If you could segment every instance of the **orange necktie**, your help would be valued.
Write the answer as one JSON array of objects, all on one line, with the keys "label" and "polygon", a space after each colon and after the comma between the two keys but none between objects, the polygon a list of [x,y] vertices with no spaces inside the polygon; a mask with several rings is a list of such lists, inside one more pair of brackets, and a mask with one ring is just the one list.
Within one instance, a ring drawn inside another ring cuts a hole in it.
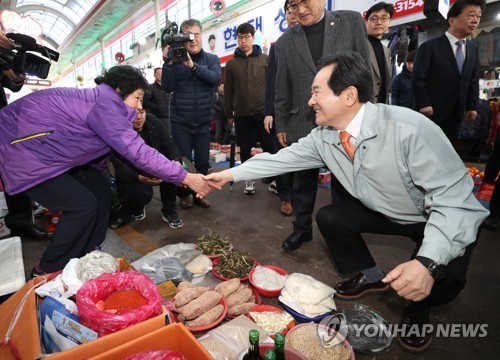
[{"label": "orange necktie", "polygon": [[354,145],[348,140],[352,137],[351,136],[348,132],[342,130],[339,134],[340,139],[341,143],[352,162],[354,155],[355,149]]}]

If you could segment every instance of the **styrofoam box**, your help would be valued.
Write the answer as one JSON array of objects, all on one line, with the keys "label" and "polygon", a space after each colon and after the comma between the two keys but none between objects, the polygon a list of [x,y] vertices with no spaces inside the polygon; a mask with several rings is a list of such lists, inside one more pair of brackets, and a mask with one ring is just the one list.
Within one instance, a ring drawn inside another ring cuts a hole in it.
[{"label": "styrofoam box", "polygon": [[0,296],[15,292],[21,288],[25,283],[25,275],[22,250],[20,237],[12,237],[0,241],[0,279],[3,279],[0,283]]}]

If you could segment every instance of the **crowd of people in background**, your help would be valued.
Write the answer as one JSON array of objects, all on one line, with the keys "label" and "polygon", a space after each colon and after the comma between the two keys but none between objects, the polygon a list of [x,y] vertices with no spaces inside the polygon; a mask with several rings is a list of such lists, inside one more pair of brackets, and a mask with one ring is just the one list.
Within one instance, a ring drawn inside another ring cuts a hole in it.
[{"label": "crowd of people in background", "polygon": [[[292,230],[281,246],[290,252],[313,240],[313,216],[321,166],[332,170],[331,190],[332,204],[318,211],[315,219],[339,272],[357,275],[335,285],[338,297],[355,300],[372,292],[382,292],[391,287],[406,300],[401,322],[425,327],[432,307],[451,302],[463,288],[468,264],[482,224],[493,231],[500,228],[500,189],[495,186],[488,213],[472,194],[473,182],[453,147],[462,121],[476,120],[479,95],[479,49],[470,37],[479,25],[486,4],[484,0],[456,0],[447,15],[448,29],[444,34],[421,44],[418,50],[408,52],[401,73],[393,78],[390,54],[383,41],[394,13],[394,6],[381,1],[364,12],[325,10],[325,0],[284,0],[288,29],[271,47],[269,57],[255,42],[255,26],[244,22],[237,27],[237,49],[226,64],[223,78],[219,57],[203,50],[201,22],[192,18],[180,23],[181,32],[193,34],[193,39],[184,43],[185,55],[174,54],[168,45],[163,50],[163,65],[154,70],[155,81],[149,85],[139,70],[127,65],[114,66],[96,80],[97,87],[90,89],[53,88],[30,94],[7,106],[3,88],[19,91],[25,76],[6,69],[1,75],[0,112],[0,171],[9,208],[6,224],[16,233],[42,239],[51,235],[32,224],[32,200],[61,215],[59,224],[40,260],[32,270],[32,276],[61,270],[72,257],[81,257],[103,242],[108,227],[115,228],[146,217],[145,206],[151,201],[156,185],[160,190],[162,219],[174,230],[184,225],[177,211],[177,197],[182,208],[212,206],[205,197],[229,181],[245,181],[244,194],[256,194],[256,180],[266,178],[272,180],[280,200],[279,212],[285,216],[295,215]],[[409,236],[416,244],[409,261],[401,262],[387,274],[377,266],[361,236],[365,232]],[[240,147],[241,165],[223,172],[209,174],[210,141],[227,144],[233,127]],[[397,334],[402,348],[420,353],[432,344],[432,334],[424,332],[414,335]],[[500,144],[497,138],[484,180],[494,182],[500,171]],[[266,154],[251,157],[251,150],[258,143]],[[36,110],[49,101],[53,104],[43,117]],[[0,32],[0,47],[9,48],[12,43]],[[116,187],[113,195],[109,178],[113,177]],[[215,137],[210,131],[215,120]]]}]

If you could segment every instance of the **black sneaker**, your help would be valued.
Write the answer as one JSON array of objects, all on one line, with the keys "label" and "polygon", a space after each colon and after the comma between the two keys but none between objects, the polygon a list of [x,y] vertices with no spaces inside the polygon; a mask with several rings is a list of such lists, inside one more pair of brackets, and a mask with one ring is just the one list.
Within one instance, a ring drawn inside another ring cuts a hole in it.
[{"label": "black sneaker", "polygon": [[109,224],[109,227],[112,229],[116,229],[123,226],[127,224],[131,221],[131,219],[117,218]]},{"label": "black sneaker", "polygon": [[145,207],[140,207],[142,208],[134,208],[132,212],[132,219],[135,220],[139,221],[145,219],[146,215]]},{"label": "black sneaker", "polygon": [[162,213],[162,218],[171,228],[175,229],[183,227],[183,221],[180,219],[178,217],[176,213],[171,213],[173,214],[163,215]]}]

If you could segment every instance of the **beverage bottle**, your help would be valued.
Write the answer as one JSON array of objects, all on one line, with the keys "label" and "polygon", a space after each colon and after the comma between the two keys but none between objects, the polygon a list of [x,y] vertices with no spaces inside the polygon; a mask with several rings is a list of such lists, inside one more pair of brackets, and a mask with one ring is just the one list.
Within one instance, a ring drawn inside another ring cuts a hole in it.
[{"label": "beverage bottle", "polygon": [[249,331],[249,340],[250,344],[248,352],[244,355],[243,360],[262,360],[264,359],[260,356],[259,343],[259,333],[258,331],[253,329]]},{"label": "beverage bottle", "polygon": [[285,355],[284,348],[285,338],[283,334],[278,332],[274,336],[275,348],[276,360],[285,360]]},{"label": "beverage bottle", "polygon": [[272,350],[267,350],[264,355],[264,360],[276,360],[276,355],[274,351]]}]

